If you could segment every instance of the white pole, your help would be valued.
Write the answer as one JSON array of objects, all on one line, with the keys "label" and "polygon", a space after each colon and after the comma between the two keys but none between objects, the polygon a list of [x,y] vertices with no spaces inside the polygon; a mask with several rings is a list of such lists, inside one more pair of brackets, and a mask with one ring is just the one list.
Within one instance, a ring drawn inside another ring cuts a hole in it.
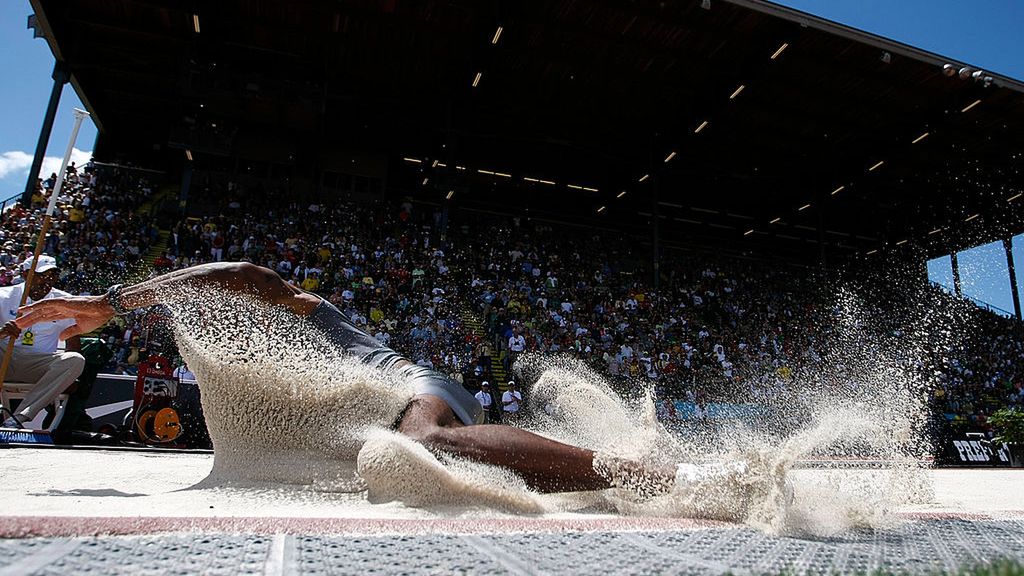
[{"label": "white pole", "polygon": [[[53,189],[51,194],[46,212],[46,216],[51,216],[54,211],[57,199],[61,191],[66,173],[66,170],[70,160],[82,121],[89,116],[89,113],[76,107],[73,112],[75,118],[74,125],[62,163]],[[38,258],[38,252],[35,257]]]}]

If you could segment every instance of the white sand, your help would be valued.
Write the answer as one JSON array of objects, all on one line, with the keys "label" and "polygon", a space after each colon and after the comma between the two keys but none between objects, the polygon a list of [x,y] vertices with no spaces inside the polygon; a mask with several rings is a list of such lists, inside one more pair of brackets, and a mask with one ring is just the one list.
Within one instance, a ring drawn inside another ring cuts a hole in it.
[{"label": "white sand", "polygon": [[[0,511],[1,516],[79,516],[118,517],[123,516],[224,517],[364,518],[369,519],[463,517],[506,518],[511,514],[484,508],[418,508],[396,503],[370,504],[365,493],[328,493],[298,486],[264,485],[201,488],[198,484],[210,473],[214,459],[209,454],[151,454],[136,452],[18,448],[0,450],[4,465],[3,481],[0,485],[0,499],[8,504]],[[934,503],[901,508],[898,512],[913,512],[1002,515],[1014,510],[1019,515],[1024,509],[1024,469],[941,469],[928,471],[934,485]],[[823,484],[827,478],[838,476],[871,477],[871,470],[822,471],[818,470],[796,470],[791,473],[804,480],[798,485]],[[605,513],[565,511],[543,515],[547,517],[607,517]]]}]

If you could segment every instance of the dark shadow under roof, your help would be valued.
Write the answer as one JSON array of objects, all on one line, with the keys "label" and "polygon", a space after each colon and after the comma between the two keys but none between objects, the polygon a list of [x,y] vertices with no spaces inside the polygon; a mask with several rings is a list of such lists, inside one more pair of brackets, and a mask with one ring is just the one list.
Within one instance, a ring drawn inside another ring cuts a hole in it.
[{"label": "dark shadow under roof", "polygon": [[386,158],[388,187],[439,203],[454,189],[457,206],[518,211],[643,233],[656,218],[665,240],[779,254],[796,259],[817,259],[820,241],[837,258],[912,247],[933,253],[1021,231],[1024,145],[1024,85],[983,71],[978,79],[944,75],[943,64],[965,64],[769,3],[753,0],[669,1],[560,0],[515,2],[455,0],[223,0],[196,4],[170,0],[31,0],[56,56],[69,64],[77,90],[97,118],[107,152],[132,153],[179,171],[184,147],[196,155],[270,159],[313,174],[338,149]]}]

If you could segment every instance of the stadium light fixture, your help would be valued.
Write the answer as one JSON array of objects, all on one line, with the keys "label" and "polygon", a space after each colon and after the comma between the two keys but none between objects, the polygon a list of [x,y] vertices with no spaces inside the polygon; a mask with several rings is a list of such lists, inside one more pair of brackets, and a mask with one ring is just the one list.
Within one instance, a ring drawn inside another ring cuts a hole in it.
[{"label": "stadium light fixture", "polygon": [[429,181],[429,177],[425,177],[422,182],[422,185],[425,186],[427,185]]},{"label": "stadium light fixture", "polygon": [[538,181],[542,184],[554,186],[556,183],[555,181],[545,180],[540,180]]},{"label": "stadium light fixture", "polygon": [[507,173],[495,172],[494,171],[494,175],[500,177],[507,178],[511,178],[511,175]]},{"label": "stadium light fixture", "polygon": [[674,150],[665,157],[664,162],[666,163],[672,160],[677,154]]},{"label": "stadium light fixture", "polygon": [[199,34],[201,31],[199,18],[198,14],[193,14],[192,17],[194,30],[196,34]]},{"label": "stadium light fixture", "polygon": [[523,179],[526,181],[537,183],[541,180],[535,178],[527,177],[524,176]]},{"label": "stadium light fixture", "polygon": [[875,170],[880,167],[885,163],[884,159],[883,161],[880,161],[871,167],[870,167],[868,171],[870,172]]},{"label": "stadium light fixture", "polygon": [[191,151],[188,149],[185,150],[185,155],[188,161],[193,161],[193,157]]},{"label": "stadium light fixture", "polygon": [[482,72],[477,72],[472,82],[472,87],[477,87],[482,77]]},{"label": "stadium light fixture", "polygon": [[811,207],[811,204],[809,203],[799,208],[798,211],[803,211]]},{"label": "stadium light fixture", "polygon": [[833,191],[832,190],[831,195],[835,195],[845,189],[845,185],[841,185]]},{"label": "stadium light fixture", "polygon": [[769,222],[771,223],[769,224],[775,224],[781,221],[781,217],[777,217]]},{"label": "stadium light fixture", "polygon": [[730,95],[729,99],[732,100],[739,96],[741,92],[745,89],[745,85],[741,85]]},{"label": "stadium light fixture", "polygon": [[466,170],[466,168],[467,167],[463,166],[456,165],[456,169],[462,171]]},{"label": "stadium light fixture", "polygon": [[867,252],[866,255],[871,255],[877,253],[878,250],[877,249],[873,249],[873,250]]},{"label": "stadium light fixture", "polygon": [[582,190],[583,190],[583,187],[578,185],[572,184],[567,184],[567,187],[571,189]]},{"label": "stadium light fixture", "polygon": [[599,192],[599,189],[591,187],[583,187],[583,190],[591,192]]},{"label": "stadium light fixture", "polygon": [[446,198],[447,200],[451,200],[453,198],[454,194],[454,190],[451,190],[447,193]]},{"label": "stadium light fixture", "polygon": [[911,144],[916,144],[923,140],[924,139],[929,135],[929,132],[925,132],[911,142],[913,143]]},{"label": "stadium light fixture", "polygon": [[694,132],[695,134],[699,134],[709,123],[709,121],[705,120],[696,128]]},{"label": "stadium light fixture", "polygon": [[977,213],[967,217],[967,218],[963,221],[968,222],[978,217],[980,214]]},{"label": "stadium light fixture", "polygon": [[908,239],[902,239],[904,240],[897,241],[896,244],[898,246],[902,245],[908,242]]},{"label": "stadium light fixture", "polygon": [[448,166],[444,163],[440,162],[436,162],[436,167],[439,167],[444,168]]},{"label": "stadium light fixture", "polygon": [[938,233],[942,231],[942,228],[938,228],[929,232],[928,235],[933,235]]},{"label": "stadium light fixture", "polygon": [[606,206],[602,206],[598,208],[597,211],[599,213],[603,212],[606,208]]},{"label": "stadium light fixture", "polygon": [[1007,202],[1011,202],[1021,197],[1024,193],[1017,193],[1007,199]]},{"label": "stadium light fixture", "polygon": [[439,162],[439,161],[435,159],[432,163],[432,168],[436,168],[438,166]]},{"label": "stadium light fixture", "polygon": [[747,231],[742,235],[747,236],[753,233],[754,231],[754,229],[751,229]]},{"label": "stadium light fixture", "polygon": [[962,113],[965,113],[969,111],[981,103],[981,99],[978,99],[961,110]]},{"label": "stadium light fixture", "polygon": [[482,169],[478,169],[477,172],[483,174],[489,175],[493,175],[496,173],[493,171]]},{"label": "stadium light fixture", "polygon": [[777,59],[788,47],[788,43],[783,43],[773,54],[770,59],[773,60]]},{"label": "stadium light fixture", "polygon": [[498,26],[496,30],[492,39],[492,45],[496,45],[503,31],[503,27],[502,26]]},{"label": "stadium light fixture", "polygon": [[626,191],[622,191],[615,197],[617,198],[621,198],[625,196],[627,192]]},{"label": "stadium light fixture", "polygon": [[415,158],[408,157],[404,157],[403,160],[407,162],[419,164],[423,163],[422,162],[422,160]]},{"label": "stadium light fixture", "polygon": [[649,177],[649,174],[644,174],[643,176],[639,178],[638,182],[642,182],[646,181]]}]

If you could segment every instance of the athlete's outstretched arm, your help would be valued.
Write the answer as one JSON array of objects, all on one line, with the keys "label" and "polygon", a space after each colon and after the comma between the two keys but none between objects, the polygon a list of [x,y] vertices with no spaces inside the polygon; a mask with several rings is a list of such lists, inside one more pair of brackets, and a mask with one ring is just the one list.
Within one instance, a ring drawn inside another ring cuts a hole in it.
[{"label": "athlete's outstretched arm", "polygon": [[[307,294],[283,281],[274,271],[248,263],[212,263],[187,268],[156,277],[121,289],[117,298],[121,307],[130,310],[161,304],[161,295],[172,294],[178,289],[203,285],[208,285],[227,290],[249,294],[269,303],[284,306],[301,315],[308,315],[319,302],[319,298]],[[40,322],[71,318],[76,320],[76,324],[62,331],[61,339],[89,332],[105,324],[115,313],[107,294],[93,296],[81,296],[43,300],[21,309],[22,316],[15,321],[22,329]]]}]

